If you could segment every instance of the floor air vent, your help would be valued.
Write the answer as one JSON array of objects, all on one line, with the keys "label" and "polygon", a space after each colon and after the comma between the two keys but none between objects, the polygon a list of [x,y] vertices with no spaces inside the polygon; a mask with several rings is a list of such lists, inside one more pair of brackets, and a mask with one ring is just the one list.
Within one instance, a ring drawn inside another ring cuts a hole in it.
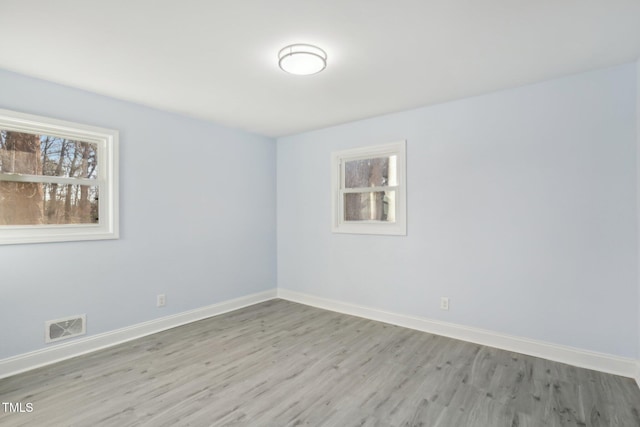
[{"label": "floor air vent", "polygon": [[45,323],[45,343],[53,342],[66,339],[85,334],[86,332],[86,315],[83,314],[66,318],[47,321]]}]

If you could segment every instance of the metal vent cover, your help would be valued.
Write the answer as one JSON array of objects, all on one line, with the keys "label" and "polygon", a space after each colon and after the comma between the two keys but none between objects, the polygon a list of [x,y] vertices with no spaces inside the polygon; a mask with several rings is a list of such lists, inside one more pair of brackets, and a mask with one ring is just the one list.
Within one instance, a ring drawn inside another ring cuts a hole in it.
[{"label": "metal vent cover", "polygon": [[53,342],[70,338],[77,336],[86,334],[86,315],[82,314],[65,318],[46,321],[45,324],[45,343]]}]

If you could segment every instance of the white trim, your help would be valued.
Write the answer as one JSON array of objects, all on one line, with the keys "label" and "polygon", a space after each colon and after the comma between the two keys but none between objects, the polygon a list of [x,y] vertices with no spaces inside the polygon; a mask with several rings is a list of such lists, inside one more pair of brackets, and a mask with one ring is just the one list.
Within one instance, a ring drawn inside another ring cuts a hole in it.
[{"label": "white trim", "polygon": [[0,227],[0,245],[9,244],[114,239],[119,238],[118,173],[118,149],[119,133],[115,130],[22,113],[0,108],[0,128],[13,131],[48,135],[97,144],[98,174],[97,179],[70,178],[0,173],[0,181],[51,183],[95,186],[99,188],[99,224],[66,224],[62,227],[58,225],[35,225],[31,226],[11,225]]},{"label": "white trim", "polygon": [[54,345],[43,349],[0,360],[0,378],[6,377],[60,361],[109,347],[186,324],[276,298],[276,288],[270,290],[241,297],[200,308],[160,318],[104,333],[79,339],[63,344]]},{"label": "white trim", "polygon": [[421,331],[524,354],[581,367],[636,379],[640,386],[640,362],[634,359],[596,352],[519,337],[504,334],[482,329],[433,320],[425,318],[400,314],[328,299],[304,293],[278,288],[277,293],[279,298],[320,308],[396,325]]},{"label": "white trim", "polygon": [[[331,202],[332,216],[332,233],[389,235],[407,235],[407,216],[406,201],[407,197],[406,166],[406,140],[402,140],[391,143],[333,152],[331,154],[331,188],[332,198]],[[347,161],[380,157],[389,155],[397,155],[397,185],[382,188],[378,187],[345,189],[344,176],[344,165]],[[380,191],[395,191],[395,204],[396,218],[395,222],[373,221],[344,221],[343,193],[354,193]]]},{"label": "white trim", "polygon": [[342,302],[284,289],[278,288],[222,302],[208,306],[160,318],[112,331],[55,345],[39,350],[0,360],[0,379],[71,358],[96,351],[169,329],[273,299],[278,298],[333,311],[396,325],[408,328],[529,355],[598,371],[634,378],[640,388],[640,361],[632,359],[498,333],[491,331],[413,316],[409,316]]}]

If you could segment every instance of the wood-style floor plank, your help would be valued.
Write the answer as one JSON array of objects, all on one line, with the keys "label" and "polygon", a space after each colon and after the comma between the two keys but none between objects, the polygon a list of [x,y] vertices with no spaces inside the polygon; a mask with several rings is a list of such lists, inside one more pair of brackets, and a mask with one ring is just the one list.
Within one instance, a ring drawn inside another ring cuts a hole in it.
[{"label": "wood-style floor plank", "polygon": [[424,426],[443,427],[476,426],[480,427],[609,426],[640,426],[640,390],[633,380],[332,312],[281,300],[274,300],[149,336],[114,347],[0,380],[0,401],[33,403],[32,413],[4,413],[0,406],[0,426],[339,426]]}]

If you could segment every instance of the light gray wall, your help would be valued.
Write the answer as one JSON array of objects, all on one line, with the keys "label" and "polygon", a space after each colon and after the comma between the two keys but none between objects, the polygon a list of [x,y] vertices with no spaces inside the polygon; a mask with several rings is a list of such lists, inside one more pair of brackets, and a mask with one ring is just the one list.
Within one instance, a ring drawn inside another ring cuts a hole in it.
[{"label": "light gray wall", "polygon": [[[274,140],[66,87],[0,70],[0,108],[9,109],[120,130],[120,207],[121,239],[112,241],[80,242],[0,246],[0,359],[44,347],[44,320],[86,313],[89,336],[276,287],[275,180],[276,149]],[[158,293],[166,293],[167,307],[155,308]]]},{"label": "light gray wall", "polygon": [[[390,115],[279,139],[277,145],[278,287],[408,315],[415,315],[590,350],[628,357],[638,356],[638,275],[636,185],[636,64],[627,64],[506,91]],[[407,139],[408,185],[408,237],[331,234],[330,229],[330,153],[335,150],[390,142]],[[439,310],[439,297],[450,297],[450,312]]]}]

